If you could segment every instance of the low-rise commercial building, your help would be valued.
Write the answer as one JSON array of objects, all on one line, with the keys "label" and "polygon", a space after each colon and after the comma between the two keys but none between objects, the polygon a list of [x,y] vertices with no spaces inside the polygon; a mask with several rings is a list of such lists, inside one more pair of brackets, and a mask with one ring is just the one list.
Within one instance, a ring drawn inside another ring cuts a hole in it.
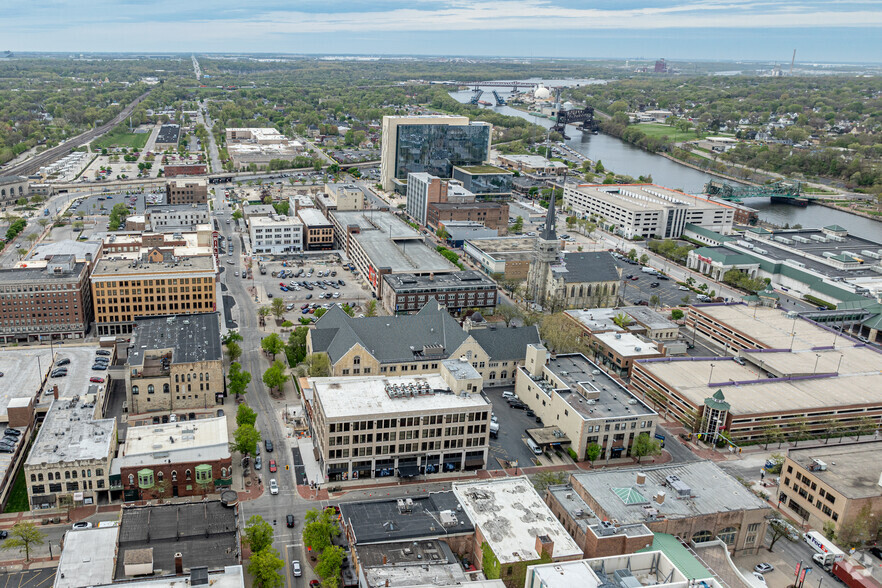
[{"label": "low-rise commercial building", "polygon": [[30,194],[29,187],[29,180],[22,176],[0,176],[0,202],[4,203],[13,202],[19,198],[26,197]]},{"label": "low-rise commercial building", "polygon": [[537,173],[558,175],[563,174],[567,167],[563,162],[550,160],[538,155],[520,155],[512,154],[506,155],[500,154],[497,159],[499,163],[502,167],[526,173]]},{"label": "low-rise commercial building", "polygon": [[90,277],[96,325],[99,336],[130,333],[137,318],[173,314],[192,314],[216,311],[215,285],[217,270],[214,256],[204,256],[180,258],[153,249],[134,260],[122,256],[104,257],[97,262]]},{"label": "low-rise commercial building", "polygon": [[126,366],[126,395],[129,414],[184,411],[189,412],[198,409],[209,409],[225,395],[225,386],[220,335],[219,319],[216,313],[197,314],[138,319],[132,332],[132,344]]},{"label": "low-rise commercial building", "polygon": [[[565,311],[565,315],[572,320],[588,335],[611,332],[616,333],[628,333],[639,334],[655,341],[669,341],[675,339],[679,336],[679,326],[651,308],[640,306],[631,307],[574,309]],[[620,315],[625,319],[624,326],[617,321]]]},{"label": "low-rise commercial building", "polygon": [[391,314],[407,314],[419,311],[424,305],[433,299],[447,307],[448,311],[458,313],[468,308],[477,308],[482,312],[487,312],[491,314],[497,303],[497,285],[491,279],[475,271],[469,270],[445,274],[425,276],[410,274],[385,274],[382,302],[385,309]]},{"label": "low-rise commercial building", "polygon": [[[527,566],[545,559],[555,562],[582,559],[582,549],[577,545],[538,494],[527,477],[505,477],[507,478],[486,481],[453,483],[452,490],[462,504],[463,510],[473,522],[475,527],[474,551],[469,558],[482,568],[492,561],[498,565],[500,577],[507,578],[524,577]],[[487,555],[488,550],[493,558]]]},{"label": "low-rise commercial building", "polygon": [[[644,525],[653,532],[670,534],[695,543],[708,542],[718,538],[734,553],[756,553],[763,546],[768,516],[773,510],[737,480],[708,460],[688,463],[634,468],[617,468],[572,474],[569,481],[571,491],[585,501],[594,515],[613,525],[608,534],[618,533],[616,526]],[[565,526],[576,525],[578,513],[569,512],[556,498],[556,492],[546,497]]]},{"label": "low-rise commercial building", "polygon": [[99,387],[91,384],[86,393],[54,400],[32,445],[23,470],[27,483],[28,499],[31,509],[86,506],[97,504],[99,499],[109,502],[111,461],[115,454],[117,435],[116,418],[100,419],[101,402],[97,402]]},{"label": "low-rise commercial building", "polygon": [[197,204],[207,204],[208,188],[208,182],[204,179],[177,179],[166,182],[166,205]]},{"label": "low-rise commercial building", "polygon": [[517,396],[533,410],[546,423],[553,424],[563,435],[540,436],[541,430],[534,434],[528,433],[539,448],[570,447],[581,460],[587,459],[589,446],[596,445],[602,449],[598,459],[626,457],[638,436],[644,434],[653,439],[659,415],[646,404],[631,393],[617,380],[610,377],[582,354],[560,354],[553,356],[539,343],[527,345],[525,365],[517,369],[515,389]]},{"label": "low-rise commercial building", "polygon": [[115,525],[81,529],[65,534],[63,549],[59,557],[58,566],[53,586],[59,588],[80,588],[84,586],[94,586],[112,584],[114,574],[119,526]]},{"label": "low-rise commercial building", "polygon": [[360,211],[344,212],[337,211],[330,214],[338,246],[354,264],[356,268],[367,281],[373,293],[380,299],[383,295],[383,275],[403,273],[424,275],[457,272],[457,267],[426,245],[423,235],[389,212]]},{"label": "low-rise commercial building", "polygon": [[291,160],[303,152],[303,145],[296,140],[292,140],[274,128],[227,128],[226,132],[227,150],[234,168],[238,170],[247,169],[265,169],[272,160]]},{"label": "low-rise commercial building", "polygon": [[181,127],[177,124],[162,124],[154,142],[154,150],[158,152],[166,150],[173,150],[177,149],[181,132]]},{"label": "low-rise commercial building", "polygon": [[333,249],[334,241],[334,227],[330,220],[316,208],[298,208],[296,214],[297,218],[299,218],[303,225],[303,249],[306,251],[312,251]]},{"label": "low-rise commercial building", "polygon": [[317,203],[323,214],[328,215],[330,211],[351,212],[365,209],[365,195],[362,189],[358,185],[352,184],[325,184],[324,189],[324,196],[327,198],[320,198]]},{"label": "low-rise commercial building", "polygon": [[326,482],[372,477],[396,476],[403,478],[446,472],[482,469],[487,465],[491,404],[482,393],[482,377],[467,361],[441,360],[437,373],[420,376],[375,376],[366,368],[368,376],[320,378],[310,379],[311,392],[306,397],[313,435]]},{"label": "low-rise commercial building", "polygon": [[251,241],[251,248],[253,253],[281,254],[299,252],[303,250],[304,224],[296,217],[274,214],[270,216],[252,216],[249,220],[249,233]]},{"label": "low-rise commercial building", "polygon": [[477,196],[485,198],[503,198],[510,197],[512,192],[512,182],[514,174],[499,167],[488,165],[481,165],[477,166],[453,166],[453,179],[461,182],[464,188]]},{"label": "low-rise commercial building", "polygon": [[152,231],[163,232],[186,230],[193,230],[196,226],[210,224],[209,212],[207,204],[195,204],[185,204],[147,207],[145,217]]},{"label": "low-rise commercial building", "polygon": [[636,360],[662,357],[663,353],[659,349],[656,343],[631,333],[622,333],[606,332],[592,335],[589,345],[594,353],[595,357],[600,364],[613,373],[621,377],[627,377],[630,373],[631,367]]},{"label": "low-rise commercial building", "polygon": [[178,165],[167,165],[163,166],[163,175],[167,178],[174,178],[179,176],[204,175],[207,173],[207,166],[204,164],[180,164]]},{"label": "low-rise commercial building", "polygon": [[440,224],[446,234],[444,238],[445,243],[450,247],[459,249],[463,247],[466,241],[477,239],[485,239],[499,237],[499,230],[488,228],[479,222],[473,221],[447,221]]},{"label": "low-rise commercial building", "polygon": [[124,501],[132,501],[203,495],[215,492],[232,483],[232,466],[226,418],[218,417],[193,421],[173,422],[127,428],[125,440],[111,466],[110,484],[113,489],[122,489]]},{"label": "low-rise commercial building", "polygon": [[509,212],[508,204],[503,202],[487,201],[474,201],[476,202],[456,203],[449,202],[437,203],[432,203],[428,205],[426,225],[435,230],[444,223],[450,221],[467,221],[480,222],[489,228],[497,230],[502,234],[506,233],[508,228]]},{"label": "low-rise commercial building", "polygon": [[471,239],[466,241],[463,245],[463,251],[488,274],[502,274],[506,280],[526,280],[529,274],[529,270],[533,255],[535,238],[522,236],[511,236],[506,237]]},{"label": "low-rise commercial building", "polygon": [[489,386],[512,385],[517,366],[524,363],[527,345],[540,342],[537,326],[502,328],[493,326],[465,331],[438,302],[426,304],[417,314],[386,317],[372,317],[352,318],[335,305],[325,313],[307,335],[307,349],[309,353],[319,352],[329,354],[332,376],[369,374],[396,375],[400,373],[421,374],[438,372],[440,361],[450,358],[457,359],[465,356]]},{"label": "low-rise commercial building", "polygon": [[11,269],[0,269],[0,343],[18,343],[82,339],[90,329],[93,313],[90,283],[91,255],[87,254],[87,261],[77,261],[74,255],[55,254],[45,260],[29,260],[25,266]]},{"label": "low-rise commercial building", "polygon": [[572,209],[575,215],[588,219],[591,215],[602,217],[607,225],[614,225],[616,232],[628,238],[640,237],[677,238],[683,234],[687,223],[699,226],[723,234],[731,233],[735,211],[728,205],[652,184],[623,185],[607,185],[569,184],[564,188],[564,205]]},{"label": "low-rise commercial building", "polygon": [[825,529],[832,525],[837,535],[845,528],[851,528],[877,513],[882,505],[882,493],[878,487],[879,475],[878,459],[882,441],[850,443],[810,448],[794,448],[789,450],[782,465],[777,501],[780,506],[787,507],[802,524],[817,529]]}]

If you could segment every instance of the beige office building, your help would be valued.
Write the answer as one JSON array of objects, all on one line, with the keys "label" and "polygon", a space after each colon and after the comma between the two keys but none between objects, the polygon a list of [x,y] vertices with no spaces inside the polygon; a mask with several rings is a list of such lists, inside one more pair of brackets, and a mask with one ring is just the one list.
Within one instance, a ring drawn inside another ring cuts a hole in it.
[{"label": "beige office building", "polygon": [[369,477],[391,477],[408,478],[436,473],[483,469],[487,464],[489,445],[489,429],[492,406],[482,392],[482,377],[467,361],[443,360],[437,373],[415,376],[362,376],[319,378],[310,379],[310,387],[304,394],[313,437],[325,477],[323,481],[341,481]]}]

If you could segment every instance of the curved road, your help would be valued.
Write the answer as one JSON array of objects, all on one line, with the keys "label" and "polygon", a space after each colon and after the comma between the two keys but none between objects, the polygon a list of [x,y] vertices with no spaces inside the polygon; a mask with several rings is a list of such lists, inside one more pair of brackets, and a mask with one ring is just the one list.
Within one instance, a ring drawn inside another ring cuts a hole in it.
[{"label": "curved road", "polygon": [[28,176],[38,171],[42,167],[64,156],[74,149],[81,146],[106,133],[116,126],[132,113],[134,108],[150,93],[150,89],[128,105],[110,121],[100,126],[85,132],[55,147],[50,148],[19,164],[0,170],[4,176]]}]

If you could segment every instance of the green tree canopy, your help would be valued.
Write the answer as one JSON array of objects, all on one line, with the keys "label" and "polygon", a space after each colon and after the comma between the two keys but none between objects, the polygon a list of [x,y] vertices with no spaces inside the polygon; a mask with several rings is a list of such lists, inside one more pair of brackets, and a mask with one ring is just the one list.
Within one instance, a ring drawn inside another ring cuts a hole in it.
[{"label": "green tree canopy", "polygon": [[256,412],[245,404],[240,404],[237,409],[236,420],[237,425],[240,426],[244,424],[250,425],[254,427],[256,423],[257,416]]},{"label": "green tree canopy", "polygon": [[236,395],[241,395],[247,393],[247,387],[250,382],[252,377],[250,373],[241,370],[241,365],[234,361],[230,366],[228,373],[228,377],[229,391]]},{"label": "green tree canopy", "polygon": [[284,576],[278,571],[284,567],[284,563],[276,549],[270,547],[256,553],[252,553],[248,567],[248,571],[253,578],[254,584],[257,588],[281,588],[284,584]]},{"label": "green tree canopy", "polygon": [[282,351],[284,347],[284,343],[280,336],[276,333],[271,333],[271,334],[263,338],[261,342],[261,348],[275,359],[275,356]]},{"label": "green tree canopy", "polygon": [[305,523],[302,535],[303,539],[305,545],[311,548],[314,553],[323,553],[325,549],[331,546],[332,538],[340,535],[340,529],[336,517],[336,511],[332,508],[327,508],[323,510],[312,509],[307,512],[305,516]]},{"label": "green tree canopy", "polygon": [[307,356],[306,361],[308,365],[308,372],[310,377],[326,377],[330,375],[330,360],[326,353],[314,353]]},{"label": "green tree canopy", "polygon": [[660,455],[661,449],[659,441],[652,438],[646,433],[640,433],[634,441],[631,448],[631,455],[637,458],[639,464],[642,457]]},{"label": "green tree canopy", "polygon": [[242,454],[255,455],[257,445],[261,440],[261,435],[252,425],[244,424],[237,428],[234,434],[234,440],[231,444],[231,451],[235,451]]},{"label": "green tree canopy", "polygon": [[238,358],[242,356],[242,350],[239,344],[235,341],[229,341],[226,345],[226,350],[231,362],[235,363]]},{"label": "green tree canopy", "polygon": [[264,383],[271,389],[281,389],[285,382],[289,380],[289,376],[285,372],[285,365],[280,361],[276,360],[269,369],[267,369],[262,378]]},{"label": "green tree canopy", "polygon": [[317,564],[315,568],[316,573],[325,583],[334,582],[339,578],[344,560],[345,553],[342,547],[334,545],[330,545],[323,550],[318,558]]},{"label": "green tree canopy", "polygon": [[253,515],[248,520],[245,529],[245,543],[249,545],[252,553],[260,552],[272,546],[274,533],[272,526],[259,515]]},{"label": "green tree canopy", "polygon": [[122,203],[117,203],[112,209],[109,216],[109,222],[108,226],[109,230],[114,231],[118,230],[125,222],[129,211],[126,205]]},{"label": "green tree canopy", "polygon": [[271,304],[271,311],[273,315],[276,319],[280,319],[284,315],[286,308],[286,304],[282,298],[274,298]]},{"label": "green tree canopy", "polygon": [[0,546],[4,550],[18,549],[20,552],[24,552],[26,556],[26,561],[29,561],[30,551],[33,546],[45,544],[45,534],[38,529],[34,523],[27,521],[22,521],[15,524],[9,532],[9,536]]}]

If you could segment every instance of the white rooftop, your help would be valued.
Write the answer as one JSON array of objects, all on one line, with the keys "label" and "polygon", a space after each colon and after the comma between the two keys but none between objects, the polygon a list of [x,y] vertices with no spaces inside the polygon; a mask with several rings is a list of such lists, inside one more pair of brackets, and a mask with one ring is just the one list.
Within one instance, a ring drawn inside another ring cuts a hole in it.
[{"label": "white rooftop", "polygon": [[468,514],[482,534],[501,564],[537,560],[541,556],[536,550],[537,536],[547,536],[553,543],[553,558],[581,556],[583,552],[544,502],[528,479],[522,476],[488,481],[454,483],[452,489]]},{"label": "white rooftop", "polygon": [[626,330],[617,325],[613,322],[613,318],[622,311],[618,309],[610,308],[595,308],[591,309],[583,309],[567,310],[563,312],[578,322],[585,328],[593,332],[604,330],[619,332]]},{"label": "white rooftop", "polygon": [[[181,576],[173,576],[150,579],[136,579],[104,585],[110,588],[191,588],[191,577],[188,573]],[[223,572],[209,572],[207,586],[213,588],[244,588],[245,584],[242,565],[226,566]],[[99,588],[96,584],[93,588]]]},{"label": "white rooftop", "polygon": [[65,534],[63,550],[61,554],[54,583],[54,588],[77,588],[112,583],[115,566],[116,546],[120,526],[109,526],[69,531]]},{"label": "white rooftop", "polygon": [[628,357],[637,356],[641,357],[650,356],[659,356],[663,355],[659,351],[655,342],[645,340],[631,333],[625,333],[606,332],[595,334],[592,336],[623,357]]},{"label": "white rooftop", "polygon": [[[164,462],[210,461],[230,457],[228,429],[225,416],[200,420],[133,427],[128,428],[125,443],[120,449],[116,462],[120,462],[120,466],[142,464],[157,463],[160,459]],[[114,470],[119,467],[114,463]]]},{"label": "white rooftop", "polygon": [[[451,392],[448,385],[439,374],[428,374],[420,376],[379,377],[375,376],[357,377],[348,376],[344,377],[314,378],[310,379],[314,395],[321,404],[327,418],[340,418],[374,414],[388,414],[423,413],[435,411],[456,410],[472,407],[489,407],[489,403],[481,394],[457,395]],[[405,389],[410,385],[426,384],[432,392],[398,397],[391,396],[387,389]]]},{"label": "white rooftop", "polygon": [[61,398],[52,402],[26,461],[27,465],[52,464],[63,463],[80,460],[100,460],[110,457],[112,445],[115,441],[116,422],[114,418],[94,419],[95,409],[95,394],[85,394],[74,398]]},{"label": "white rooftop", "polygon": [[253,227],[264,226],[289,226],[298,225],[302,226],[303,223],[296,217],[292,216],[280,215],[276,214],[269,216],[254,216],[249,219],[249,225]]},{"label": "white rooftop", "polygon": [[308,226],[327,225],[331,225],[330,221],[316,208],[299,208],[297,214],[303,223]]},{"label": "white rooftop", "polygon": [[36,398],[40,383],[50,370],[52,366],[52,356],[49,347],[8,348],[0,348],[0,371],[4,374],[0,380],[0,420],[8,421],[7,408],[11,400],[17,398]]},{"label": "white rooftop", "polygon": [[597,588],[602,583],[592,569],[587,559],[539,565],[529,566],[527,573],[528,585],[530,585],[530,579],[534,580],[533,584],[547,588],[571,588],[577,586],[581,588]]}]

